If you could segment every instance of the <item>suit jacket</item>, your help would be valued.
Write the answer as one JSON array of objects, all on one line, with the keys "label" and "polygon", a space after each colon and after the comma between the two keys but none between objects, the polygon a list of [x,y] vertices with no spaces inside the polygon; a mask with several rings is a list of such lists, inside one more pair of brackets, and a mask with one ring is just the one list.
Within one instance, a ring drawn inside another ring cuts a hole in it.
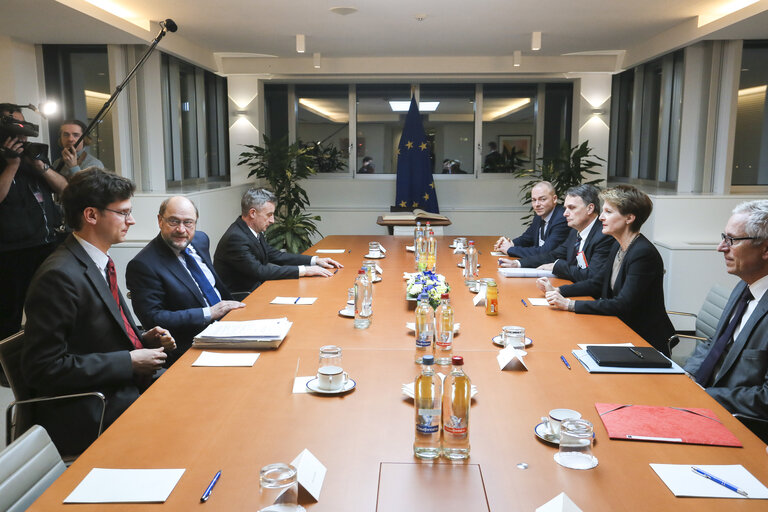
[{"label": "suit jacket", "polygon": [[[715,376],[712,386],[705,390],[725,407],[730,413],[740,413],[759,418],[768,418],[768,293],[765,293],[726,354],[721,367]],[[746,282],[742,281],[735,286],[721,317],[713,340],[700,343],[694,353],[685,364],[685,370],[695,375],[717,337],[726,329],[739,297],[746,286]]]},{"label": "suit jacket", "polygon": [[[158,325],[168,329],[176,340],[177,348],[168,355],[165,366],[171,366],[191,345],[194,337],[211,322],[205,318],[203,311],[207,304],[197,284],[171,248],[158,235],[129,262],[126,271],[126,283],[131,292],[131,298],[134,310],[144,327],[149,328]],[[209,237],[203,232],[197,230],[191,244],[214,275],[216,286],[223,300],[230,300],[231,296],[221,280],[216,273],[209,254]]]},{"label": "suit jacket", "polygon": [[[25,305],[27,318],[21,364],[25,380],[35,396],[47,396],[94,391],[101,391],[106,397],[105,427],[111,424],[139,395],[148,380],[135,378],[129,352],[134,349],[126,331],[121,315],[104,276],[76,239],[71,234],[64,242],[39,268],[29,288]],[[39,404],[34,412],[35,420],[45,427],[61,453],[69,455],[81,452],[95,439],[101,409],[97,399],[87,398]],[[125,301],[120,294],[120,301],[133,330],[141,336],[132,321]]]},{"label": "suit jacket", "polygon": [[553,273],[558,277],[575,282],[587,279],[592,275],[600,274],[610,251],[617,242],[613,237],[602,233],[602,225],[599,221],[595,221],[586,238],[583,248],[584,256],[587,262],[587,268],[582,269],[577,264],[569,265],[568,262],[575,257],[577,237],[579,233],[575,229],[571,229],[569,235],[563,243],[550,252],[520,258],[521,268],[534,268],[547,263],[555,262]]},{"label": "suit jacket", "polygon": [[640,336],[662,353],[669,355],[667,339],[674,334],[674,329],[665,309],[663,289],[663,262],[660,255],[652,243],[642,235],[638,235],[623,258],[615,283],[615,291],[610,284],[613,262],[620,248],[619,243],[615,244],[609,254],[601,273],[587,280],[559,287],[563,297],[574,296],[591,295],[598,298],[593,301],[576,300],[575,311],[579,313],[617,316]]},{"label": "suit jacket", "polygon": [[214,257],[214,266],[228,288],[234,292],[252,291],[265,281],[271,280],[295,278],[299,277],[298,265],[310,265],[312,257],[307,255],[293,254],[276,250],[267,243],[263,233],[256,238],[242,218],[238,217],[221,238],[217,246]]},{"label": "suit jacket", "polygon": [[542,246],[538,246],[538,236],[543,219],[535,214],[531,224],[522,235],[513,240],[514,246],[507,250],[508,255],[514,257],[527,257],[550,252],[560,245],[567,237],[571,229],[563,215],[564,211],[563,206],[558,204],[555,207],[545,229],[545,236],[546,240]]}]

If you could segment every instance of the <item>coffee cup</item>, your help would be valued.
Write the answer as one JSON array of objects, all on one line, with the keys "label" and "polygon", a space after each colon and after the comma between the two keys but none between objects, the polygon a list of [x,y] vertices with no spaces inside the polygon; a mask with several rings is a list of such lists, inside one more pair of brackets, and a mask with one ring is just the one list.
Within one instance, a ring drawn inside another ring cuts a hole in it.
[{"label": "coffee cup", "polygon": [[335,366],[326,366],[319,368],[317,375],[317,387],[322,390],[329,391],[338,391],[343,389],[348,380],[348,375],[342,368]]},{"label": "coffee cup", "polygon": [[550,430],[553,436],[558,437],[560,436],[561,422],[568,419],[580,419],[582,414],[577,411],[563,408],[551,409],[548,417]]}]

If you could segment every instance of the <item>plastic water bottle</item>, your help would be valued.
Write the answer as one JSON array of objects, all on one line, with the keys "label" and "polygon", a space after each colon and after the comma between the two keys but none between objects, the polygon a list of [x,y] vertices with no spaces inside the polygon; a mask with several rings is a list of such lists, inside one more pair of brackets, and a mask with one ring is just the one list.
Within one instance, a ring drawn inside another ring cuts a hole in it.
[{"label": "plastic water bottle", "polygon": [[443,366],[451,365],[452,345],[454,330],[454,310],[450,304],[449,293],[444,293],[441,297],[441,303],[435,311],[435,322],[436,326],[435,341],[435,359],[437,364]]},{"label": "plastic water bottle", "polygon": [[435,373],[433,368],[434,360],[433,355],[424,355],[422,365],[422,372],[414,381],[415,434],[413,447],[415,456],[422,459],[437,459],[440,454],[440,433],[441,411],[441,379]]},{"label": "plastic water bottle", "polygon": [[427,293],[421,293],[418,298],[418,303],[415,313],[416,317],[415,330],[415,363],[422,364],[423,357],[428,354],[432,357],[432,345],[434,337],[434,312],[429,302]]},{"label": "plastic water bottle", "polygon": [[364,329],[370,326],[372,318],[372,299],[373,295],[372,284],[368,277],[367,273],[364,269],[360,269],[354,285],[355,295],[355,308],[354,327],[358,329]]},{"label": "plastic water bottle", "polygon": [[442,405],[442,423],[443,427],[442,446],[442,452],[445,457],[451,459],[465,459],[469,457],[470,448],[469,437],[469,428],[471,393],[471,382],[468,376],[463,371],[463,358],[459,356],[452,356],[452,372],[445,378]]},{"label": "plastic water bottle", "polygon": [[421,233],[417,241],[415,249],[416,253],[416,265],[419,272],[426,270],[427,266],[427,233]]},{"label": "plastic water bottle", "polygon": [[415,263],[418,264],[418,256],[419,258],[418,249],[418,242],[419,238],[424,236],[424,231],[419,220],[414,231],[414,243]]},{"label": "plastic water bottle", "polygon": [[465,285],[469,286],[470,288],[475,286],[478,278],[478,267],[477,269],[478,259],[477,250],[474,245],[474,241],[470,240],[468,248],[464,256],[464,271]]},{"label": "plastic water bottle", "polygon": [[437,243],[433,230],[430,229],[428,233],[427,242],[427,261],[426,266],[427,270],[434,272],[436,271],[436,265]]}]

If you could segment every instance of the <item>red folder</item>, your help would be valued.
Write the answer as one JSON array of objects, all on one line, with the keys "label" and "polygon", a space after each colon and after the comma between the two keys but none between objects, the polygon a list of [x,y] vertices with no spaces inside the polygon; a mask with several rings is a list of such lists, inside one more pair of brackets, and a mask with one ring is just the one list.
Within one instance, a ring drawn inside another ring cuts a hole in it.
[{"label": "red folder", "polygon": [[741,443],[719,420],[712,410],[699,408],[684,408],[602,403],[596,403],[595,406],[611,439],[619,439],[670,442],[693,444],[742,447]]}]

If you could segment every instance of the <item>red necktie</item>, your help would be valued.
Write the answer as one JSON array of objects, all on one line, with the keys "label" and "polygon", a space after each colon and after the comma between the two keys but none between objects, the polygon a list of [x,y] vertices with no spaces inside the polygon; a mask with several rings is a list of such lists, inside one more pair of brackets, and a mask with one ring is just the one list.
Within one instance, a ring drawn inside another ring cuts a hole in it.
[{"label": "red necktie", "polygon": [[119,299],[119,294],[116,276],[116,272],[113,260],[109,257],[107,265],[107,272],[109,285],[112,295],[118,306],[123,322],[126,331],[130,340],[136,349],[144,348],[142,344],[128,320],[124,312]]}]

